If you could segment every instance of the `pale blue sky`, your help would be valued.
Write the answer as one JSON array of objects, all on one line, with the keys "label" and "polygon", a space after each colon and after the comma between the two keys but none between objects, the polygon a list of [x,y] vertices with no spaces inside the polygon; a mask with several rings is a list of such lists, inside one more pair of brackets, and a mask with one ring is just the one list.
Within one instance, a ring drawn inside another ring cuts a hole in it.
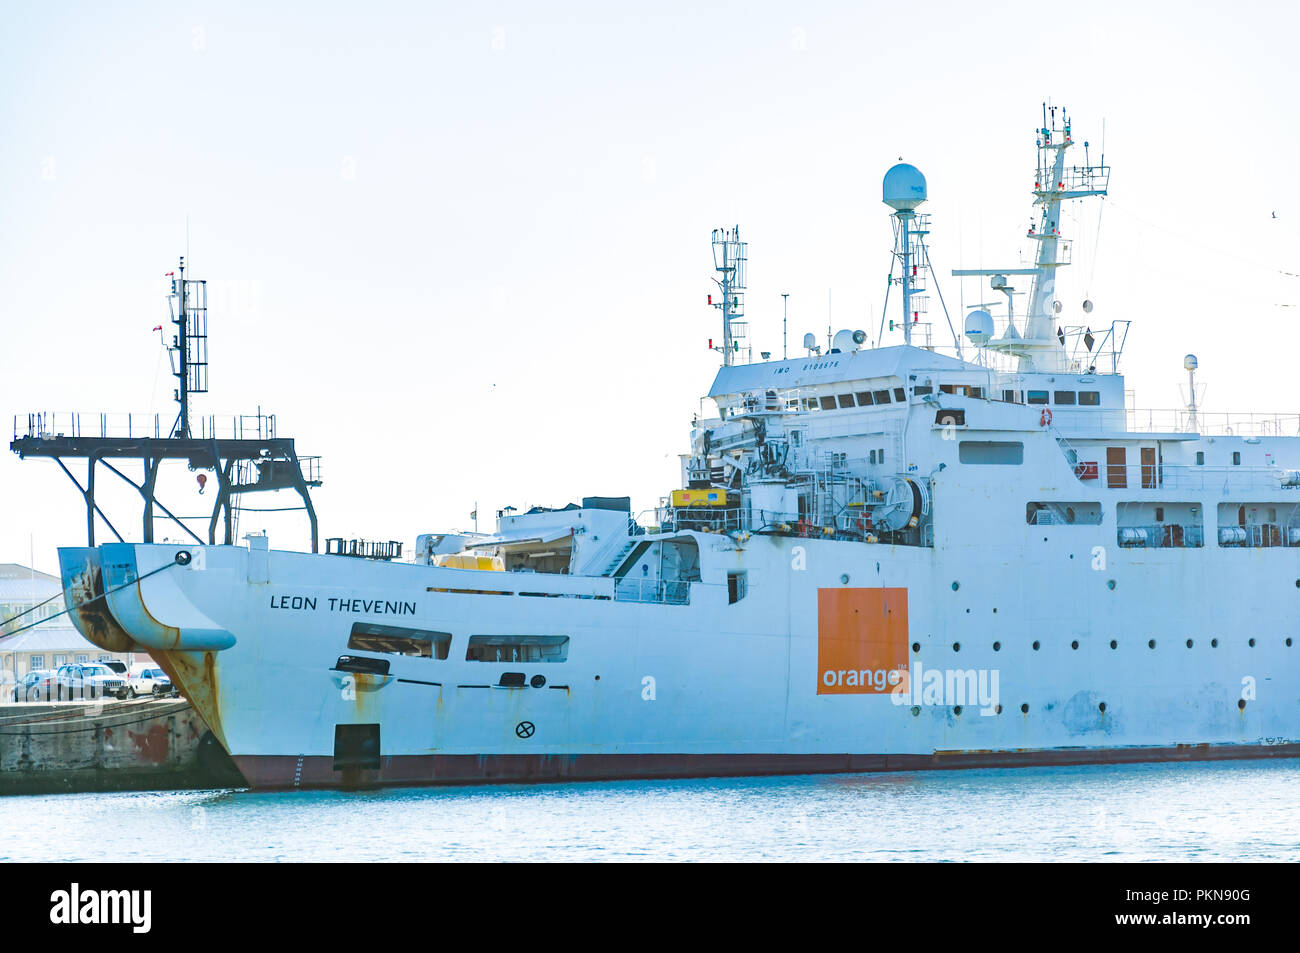
[{"label": "pale blue sky", "polygon": [[[0,46],[0,320],[0,407],[5,419],[36,409],[174,413],[153,327],[164,319],[164,275],[189,243],[195,276],[211,280],[211,394],[199,399],[199,413],[273,411],[304,452],[324,455],[326,486],[315,495],[324,534],[412,540],[416,533],[468,525],[470,509],[565,503],[586,494],[630,494],[639,511],[676,486],[692,413],[714,374],[710,229],[739,223],[750,244],[749,316],[757,347],[780,353],[780,292],[791,292],[791,340],[826,329],[827,288],[833,289],[835,326],[876,329],[891,241],[879,179],[901,155],[928,175],[937,268],[1015,263],[1029,216],[1034,130],[1043,98],[1069,106],[1077,134],[1099,151],[1103,118],[1113,176],[1097,242],[1096,207],[1072,220],[1078,264],[1063,279],[1068,320],[1086,291],[1098,323],[1134,318],[1125,367],[1140,406],[1176,406],[1184,352],[1200,353],[1209,410],[1300,412],[1287,361],[1299,344],[1300,274],[1296,10],[1281,4],[800,4],[657,4],[650,13],[608,4],[310,4],[151,4],[113,12],[99,4],[8,4]],[[54,568],[56,546],[84,539],[79,497],[54,464],[0,454],[0,558]],[[242,529],[269,527],[275,548],[303,547],[302,522],[248,513]],[[209,504],[182,467],[167,498],[196,514]],[[985,293],[948,277],[941,286],[951,308]],[[135,533],[135,510],[116,510]]]}]

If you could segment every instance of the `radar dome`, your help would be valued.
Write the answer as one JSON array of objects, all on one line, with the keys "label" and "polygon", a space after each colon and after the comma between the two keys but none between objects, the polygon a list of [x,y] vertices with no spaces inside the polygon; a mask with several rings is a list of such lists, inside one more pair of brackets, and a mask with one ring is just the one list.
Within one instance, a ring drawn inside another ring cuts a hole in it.
[{"label": "radar dome", "polygon": [[899,163],[891,168],[886,174],[883,181],[883,202],[897,210],[909,210],[914,209],[927,200],[926,180],[918,168],[906,163]]},{"label": "radar dome", "polygon": [[1198,366],[1197,357],[1193,354],[1189,354],[1185,356],[1184,363],[1184,368],[1189,371],[1197,370]]},{"label": "radar dome", "polygon": [[992,315],[984,310],[976,310],[969,313],[965,320],[965,335],[973,344],[982,345],[992,337],[994,330]]}]

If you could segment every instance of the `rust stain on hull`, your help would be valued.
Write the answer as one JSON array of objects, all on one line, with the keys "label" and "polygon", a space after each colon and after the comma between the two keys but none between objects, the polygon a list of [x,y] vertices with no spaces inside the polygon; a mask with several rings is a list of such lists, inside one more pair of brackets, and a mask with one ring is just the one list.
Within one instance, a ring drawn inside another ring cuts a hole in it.
[{"label": "rust stain on hull", "polygon": [[132,652],[140,649],[109,611],[104,595],[101,568],[88,565],[85,571],[76,575],[69,586],[70,612],[80,631],[95,645],[110,652]]},{"label": "rust stain on hull", "polygon": [[215,670],[215,653],[209,650],[201,653],[190,652],[162,651],[153,653],[152,657],[191,703],[226,751],[230,749],[222,724],[219,701],[218,682]]}]

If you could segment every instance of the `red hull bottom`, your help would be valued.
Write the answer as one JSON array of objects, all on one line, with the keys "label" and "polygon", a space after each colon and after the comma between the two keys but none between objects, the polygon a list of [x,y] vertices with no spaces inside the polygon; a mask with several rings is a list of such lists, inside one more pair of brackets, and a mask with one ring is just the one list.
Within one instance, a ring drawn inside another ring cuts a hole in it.
[{"label": "red hull bottom", "polygon": [[656,754],[526,755],[405,755],[380,757],[378,768],[335,768],[332,756],[234,756],[233,760],[253,789],[358,788],[386,786],[617,780],[881,772],[949,769],[1225,760],[1300,757],[1300,743],[1275,745],[1188,745],[1153,747],[946,752],[931,754]]}]

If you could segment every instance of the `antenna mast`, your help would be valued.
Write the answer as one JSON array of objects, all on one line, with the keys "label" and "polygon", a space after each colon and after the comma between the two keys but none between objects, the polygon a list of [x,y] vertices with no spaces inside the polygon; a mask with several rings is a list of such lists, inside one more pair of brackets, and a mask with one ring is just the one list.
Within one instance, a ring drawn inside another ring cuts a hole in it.
[{"label": "antenna mast", "polygon": [[[886,173],[883,183],[883,202],[895,210],[893,214],[895,234],[894,258],[901,269],[901,277],[896,281],[901,287],[903,318],[902,322],[905,344],[912,345],[912,326],[919,322],[919,314],[927,308],[928,298],[917,293],[924,290],[924,279],[920,272],[927,259],[924,246],[924,236],[928,234],[928,216],[918,216],[915,210],[927,200],[927,186],[924,176],[912,165],[900,162]],[[891,263],[890,286],[895,284],[893,263]]]},{"label": "antenna mast", "polygon": [[1043,125],[1036,132],[1037,164],[1034,187],[1034,204],[1041,207],[1037,224],[1031,222],[1026,236],[1038,243],[1034,266],[1030,268],[960,269],[952,271],[955,276],[991,275],[993,288],[1010,295],[1014,292],[1006,283],[1006,276],[1030,276],[1032,283],[1023,337],[1017,332],[1011,320],[1003,337],[987,343],[988,348],[1019,355],[1021,370],[1057,371],[1066,366],[1066,349],[1054,329],[1062,306],[1056,296],[1057,268],[1070,264],[1070,245],[1060,234],[1060,209],[1065,200],[1107,195],[1110,167],[1104,164],[1104,153],[1099,165],[1091,165],[1087,156],[1089,143],[1085,142],[1085,165],[1066,167],[1064,154],[1074,144],[1070,120],[1064,108],[1059,110],[1043,105]]},{"label": "antenna mast", "polygon": [[171,291],[168,297],[172,322],[177,328],[169,352],[172,373],[179,381],[173,397],[181,407],[170,436],[180,438],[191,437],[190,414],[190,395],[208,392],[207,321],[206,280],[185,279],[185,258],[181,258],[177,272],[172,274]]},{"label": "antenna mast", "polygon": [[[721,290],[721,300],[715,303],[710,295],[709,303],[722,311],[723,325],[722,347],[713,349],[722,351],[725,366],[733,366],[741,350],[741,340],[747,337],[747,322],[743,320],[743,292],[746,286],[747,244],[740,241],[738,226],[730,230],[716,229],[711,233],[715,268],[720,277],[714,279]],[[746,346],[745,353],[748,362],[749,350]]]}]

